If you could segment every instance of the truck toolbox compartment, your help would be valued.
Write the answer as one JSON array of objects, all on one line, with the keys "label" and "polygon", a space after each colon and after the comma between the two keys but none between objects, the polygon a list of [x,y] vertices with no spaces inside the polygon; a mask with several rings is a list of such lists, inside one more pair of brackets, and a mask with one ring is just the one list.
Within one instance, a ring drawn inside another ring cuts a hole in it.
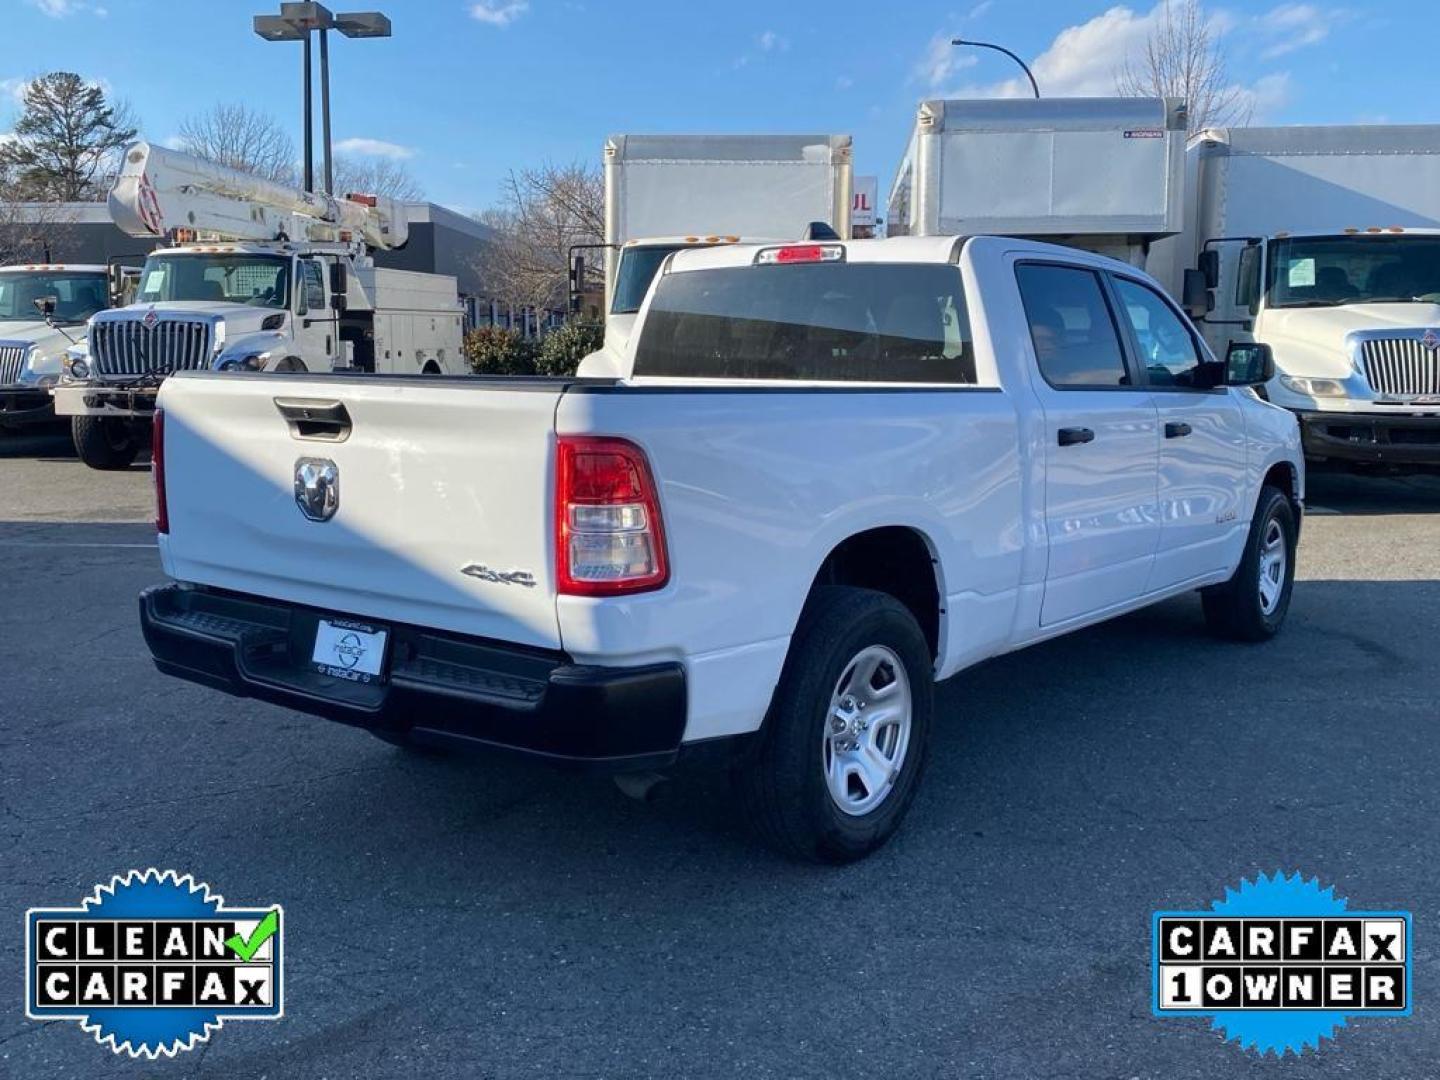
[{"label": "truck toolbox compartment", "polygon": [[385,623],[389,636],[385,681],[359,684],[321,674],[309,662],[319,619],[352,616],[238,594],[169,584],[148,589],[139,596],[142,630],[159,670],[240,696],[253,697],[345,723],[429,743],[508,748],[562,763],[589,764],[615,769],[654,768],[675,761],[686,722],[686,694],[683,668],[677,662],[621,669],[576,665],[563,653],[464,637],[401,624]]}]

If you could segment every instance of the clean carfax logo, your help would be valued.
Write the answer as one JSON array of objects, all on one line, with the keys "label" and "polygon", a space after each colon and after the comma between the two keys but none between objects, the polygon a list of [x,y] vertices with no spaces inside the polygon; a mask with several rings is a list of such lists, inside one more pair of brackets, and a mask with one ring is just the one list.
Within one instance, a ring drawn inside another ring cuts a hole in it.
[{"label": "clean carfax logo", "polygon": [[26,915],[26,1013],[32,1019],[75,1019],[112,1051],[153,1058],[193,1048],[230,1019],[278,1019],[282,1014],[282,909],[277,905],[261,908],[230,908],[204,884],[187,875],[152,869],[115,877],[74,908],[31,908]]},{"label": "clean carfax logo", "polygon": [[1346,900],[1297,873],[1288,878],[1278,872],[1230,890],[1207,911],[1158,911],[1153,916],[1152,1009],[1160,1017],[1205,1016],[1215,1030],[1246,1048],[1279,1055],[1317,1047],[1355,1016],[1410,1016],[1412,925],[1408,912],[1351,910]]}]

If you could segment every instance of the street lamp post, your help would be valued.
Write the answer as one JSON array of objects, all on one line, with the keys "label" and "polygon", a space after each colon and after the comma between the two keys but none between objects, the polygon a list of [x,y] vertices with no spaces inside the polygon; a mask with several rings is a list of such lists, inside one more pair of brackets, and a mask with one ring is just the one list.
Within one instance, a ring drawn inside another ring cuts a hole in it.
[{"label": "street lamp post", "polygon": [[328,32],[332,28],[351,38],[391,37],[390,18],[379,12],[332,13],[324,4],[316,2],[284,2],[279,15],[258,15],[253,17],[253,29],[258,36],[270,41],[303,41],[303,98],[304,184],[306,191],[314,191],[313,106],[311,32],[318,31],[320,47],[323,160],[325,193],[334,194],[330,112]]},{"label": "street lamp post", "polygon": [[960,38],[956,38],[950,43],[955,46],[967,46],[985,48],[1000,52],[1011,58],[1023,70],[1029,81],[1035,98],[1040,98],[1040,93],[1035,79],[1030,69],[1018,55],[1006,48],[996,44]]}]

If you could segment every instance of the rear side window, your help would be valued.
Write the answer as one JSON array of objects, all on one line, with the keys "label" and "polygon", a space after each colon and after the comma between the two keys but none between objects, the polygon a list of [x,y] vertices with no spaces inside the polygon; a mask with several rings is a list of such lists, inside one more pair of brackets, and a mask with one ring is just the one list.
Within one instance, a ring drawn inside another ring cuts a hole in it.
[{"label": "rear side window", "polygon": [[820,263],[696,270],[667,274],[657,284],[637,347],[634,371],[638,376],[969,384],[976,382],[972,344],[958,267],[948,264],[872,264]]},{"label": "rear side window", "polygon": [[1040,370],[1046,381],[1057,388],[1110,387],[1130,385],[1120,340],[1097,274],[1087,269],[1039,264],[1021,264],[1015,271]]}]

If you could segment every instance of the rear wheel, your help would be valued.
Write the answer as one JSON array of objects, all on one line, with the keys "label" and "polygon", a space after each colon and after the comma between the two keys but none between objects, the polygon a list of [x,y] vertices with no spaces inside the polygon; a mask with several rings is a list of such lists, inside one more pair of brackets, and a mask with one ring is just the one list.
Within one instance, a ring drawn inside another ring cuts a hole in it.
[{"label": "rear wheel", "polygon": [[1297,532],[1294,508],[1283,492],[1267,485],[1262,489],[1240,565],[1227,583],[1202,590],[1202,602],[1207,625],[1217,635],[1231,640],[1264,641],[1278,633],[1287,614],[1293,585]]},{"label": "rear wheel", "polygon": [[924,765],[933,709],[933,669],[927,642],[912,613],[890,595],[858,588],[827,587],[813,595],[795,636],[756,757],[743,765],[735,777],[748,815],[762,839],[786,854],[813,861],[841,863],[861,858],[883,845],[899,826],[915,794]]},{"label": "rear wheel", "polygon": [[141,447],[133,426],[129,421],[112,418],[81,415],[72,417],[72,437],[78,455],[87,466],[99,470],[117,470],[127,468],[135,459]]}]

